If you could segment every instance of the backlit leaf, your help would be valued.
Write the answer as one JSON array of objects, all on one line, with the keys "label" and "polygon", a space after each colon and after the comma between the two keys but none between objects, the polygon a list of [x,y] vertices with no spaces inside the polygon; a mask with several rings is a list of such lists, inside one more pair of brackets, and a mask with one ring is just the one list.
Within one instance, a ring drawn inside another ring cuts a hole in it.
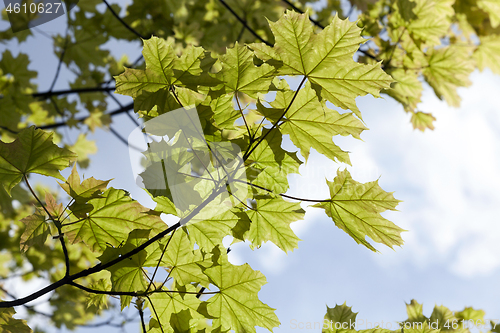
[{"label": "backlit leaf", "polygon": [[52,142],[52,134],[39,129],[32,126],[21,131],[15,141],[10,143],[5,143],[0,140],[0,181],[9,195],[12,188],[21,181],[24,176],[30,173],[35,173],[64,180],[59,171],[69,166],[71,161],[76,160],[76,155],[67,149],[59,147]]},{"label": "backlit leaf", "polygon": [[365,239],[366,235],[376,242],[384,244],[391,248],[395,245],[399,246],[404,244],[400,234],[404,230],[400,228],[380,215],[381,212],[388,210],[394,210],[399,201],[394,198],[392,194],[382,190],[376,181],[363,184],[353,180],[347,170],[342,171],[338,170],[336,178],[331,182],[327,181],[330,191],[330,201],[319,203],[313,206],[323,208],[328,216],[332,218],[336,226],[348,233],[358,244],[362,244],[373,251],[377,250]]}]

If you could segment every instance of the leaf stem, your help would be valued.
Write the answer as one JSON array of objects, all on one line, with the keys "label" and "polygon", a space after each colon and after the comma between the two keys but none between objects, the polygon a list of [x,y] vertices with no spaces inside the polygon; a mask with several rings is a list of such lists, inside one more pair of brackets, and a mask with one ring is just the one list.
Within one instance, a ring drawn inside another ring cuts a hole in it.
[{"label": "leaf stem", "polygon": [[249,135],[250,141],[250,146],[253,142],[254,138],[252,133],[251,132],[245,117],[243,113],[243,111],[240,104],[237,92],[235,94],[235,98],[241,115],[243,119],[245,126]]},{"label": "leaf stem", "polygon": [[[61,228],[61,224],[59,220],[60,219],[55,219],[50,213],[46,207],[38,197],[33,189],[30,184],[26,175],[27,174],[23,174],[24,179],[30,191],[35,198],[38,202],[43,208],[47,215],[48,215],[49,219],[53,221],[55,225],[58,230],[59,235],[62,236],[63,234]],[[69,255],[66,246],[65,242],[64,237],[59,237],[59,238],[62,248],[65,260],[66,269],[65,273],[65,277],[68,277],[70,274],[70,268]]]},{"label": "leaf stem", "polygon": [[284,117],[291,107],[298,94],[299,91],[307,78],[308,77],[304,76],[293,96],[289,104],[279,118],[273,125],[265,134],[261,136],[255,145],[245,153],[243,157],[243,161],[246,161],[251,154],[256,148],[267,136],[273,129],[275,129],[278,124]]},{"label": "leaf stem", "polygon": [[172,234],[168,240],[167,243],[164,248],[156,266],[153,274],[149,284],[146,290],[147,293],[153,283],[153,281],[160,265],[164,255],[170,242],[174,235],[176,231],[175,229],[172,233]]},{"label": "leaf stem", "polygon": [[64,285],[69,284],[75,280],[94,274],[110,267],[124,260],[129,258],[138,253],[165,236],[182,225],[188,222],[202,210],[205,206],[219,195],[224,188],[223,186],[218,189],[213,191],[209,197],[186,216],[172,226],[161,232],[136,248],[106,263],[100,263],[92,267],[69,276],[66,276],[59,280],[25,297],[16,299],[11,301],[0,301],[0,308],[4,308],[22,305],[38,298]]}]

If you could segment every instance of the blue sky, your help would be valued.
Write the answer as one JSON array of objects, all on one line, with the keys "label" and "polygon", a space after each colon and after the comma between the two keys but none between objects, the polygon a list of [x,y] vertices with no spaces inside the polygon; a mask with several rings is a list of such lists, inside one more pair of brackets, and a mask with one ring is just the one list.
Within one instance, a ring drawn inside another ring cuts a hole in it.
[{"label": "blue sky", "polygon": [[[406,318],[404,303],[414,298],[424,305],[425,314],[430,315],[433,306],[443,304],[456,311],[468,306],[485,309],[487,319],[500,319],[500,290],[497,285],[500,278],[500,223],[500,191],[500,103],[496,100],[500,89],[500,77],[487,72],[472,74],[473,86],[458,90],[463,100],[460,108],[451,108],[435,97],[430,88],[426,87],[419,109],[425,112],[432,112],[437,119],[434,131],[419,132],[412,129],[408,115],[391,98],[377,99],[370,97],[359,98],[357,102],[369,130],[361,135],[363,141],[350,138],[336,138],[336,143],[351,152],[352,167],[348,167],[355,179],[362,182],[378,179],[383,190],[395,192],[395,197],[403,201],[396,212],[389,212],[383,215],[409,231],[403,234],[404,246],[393,250],[376,245],[381,253],[374,253],[357,244],[342,231],[320,210],[307,208],[306,219],[291,225],[302,240],[295,251],[286,255],[271,243],[253,251],[244,243],[233,245],[230,260],[236,264],[247,262],[255,269],[264,272],[268,281],[259,294],[264,302],[275,308],[282,324],[275,332],[294,332],[293,323],[321,322],[327,307],[346,302],[359,314],[357,318],[371,322],[392,322]],[[135,184],[131,170],[127,147],[106,131],[98,130],[91,137],[97,141],[99,152],[92,157],[91,167],[83,172],[88,178],[113,179],[111,186],[129,190],[132,196],[147,205],[147,196]],[[324,198],[328,194],[324,178],[331,180],[342,165],[336,164],[313,152],[306,166],[301,167],[301,176],[289,177],[292,188],[289,193],[311,198]],[[23,49],[35,62],[32,67],[42,68],[38,81],[41,88],[49,85],[57,63],[47,39],[35,32],[38,39],[24,44]],[[114,127],[127,135],[135,126],[125,116],[119,116]],[[63,30],[61,22],[52,22],[38,28],[49,33]],[[109,328],[99,329],[81,329],[76,332],[115,332]],[[5,46],[13,51],[20,49],[14,42],[6,46],[0,44],[0,53]],[[127,332],[137,332],[137,324],[127,327]],[[134,60],[139,50],[129,55]],[[27,293],[28,289],[18,287],[20,292]],[[35,283],[30,288],[41,286]]]}]

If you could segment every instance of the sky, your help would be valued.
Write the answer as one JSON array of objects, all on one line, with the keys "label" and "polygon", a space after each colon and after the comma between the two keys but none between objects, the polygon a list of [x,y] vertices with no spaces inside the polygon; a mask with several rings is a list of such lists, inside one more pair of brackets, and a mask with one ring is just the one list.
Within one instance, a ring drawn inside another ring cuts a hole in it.
[{"label": "sky", "polygon": [[[328,193],[325,179],[332,180],[338,169],[348,169],[356,181],[365,182],[379,179],[380,186],[387,191],[393,191],[396,198],[403,201],[396,212],[386,212],[384,216],[409,232],[403,233],[404,245],[393,250],[376,244],[379,253],[374,253],[358,244],[342,231],[319,209],[308,208],[305,219],[291,225],[301,240],[298,249],[286,254],[272,244],[266,244],[257,250],[251,250],[246,243],[233,244],[229,257],[234,264],[248,263],[266,276],[268,281],[259,294],[262,301],[275,308],[282,325],[272,332],[318,331],[298,328],[299,324],[322,322],[326,309],[345,302],[358,313],[359,329],[369,328],[367,323],[393,323],[406,318],[405,305],[413,299],[424,304],[424,314],[429,316],[434,305],[446,305],[452,310],[462,310],[466,305],[485,310],[487,319],[500,319],[500,290],[497,285],[500,278],[500,223],[500,191],[500,105],[496,100],[500,87],[500,77],[487,70],[482,73],[474,72],[471,77],[472,86],[458,89],[463,102],[459,108],[451,108],[437,98],[427,85],[419,109],[436,116],[435,131],[414,131],[401,106],[388,97],[376,99],[370,96],[358,98],[357,102],[369,131],[364,132],[359,140],[348,137],[335,137],[335,142],[349,151],[353,167],[334,163],[314,151],[306,164],[300,167],[300,175],[289,176],[291,189],[287,194],[313,198],[325,198]],[[147,195],[135,184],[126,147],[107,131],[98,130],[89,137],[96,139],[99,150],[92,158],[91,167],[83,172],[88,178],[113,179],[111,186],[128,189],[133,197],[148,205]],[[37,68],[43,67],[38,80],[41,87],[50,83],[57,61],[49,56],[53,49],[38,33],[38,41],[33,40],[23,46]],[[126,116],[116,117],[115,128],[125,135],[135,127]],[[50,33],[61,27],[53,21],[38,28]],[[103,329],[80,329],[76,332],[113,332],[117,330]],[[138,332],[138,325],[134,323],[126,327],[126,332]],[[12,50],[20,49],[15,44],[6,46]],[[40,282],[31,284],[30,289],[40,287]],[[19,291],[28,293],[29,289],[24,287]],[[56,332],[69,332],[63,328]],[[129,57],[135,59],[137,52]]]}]

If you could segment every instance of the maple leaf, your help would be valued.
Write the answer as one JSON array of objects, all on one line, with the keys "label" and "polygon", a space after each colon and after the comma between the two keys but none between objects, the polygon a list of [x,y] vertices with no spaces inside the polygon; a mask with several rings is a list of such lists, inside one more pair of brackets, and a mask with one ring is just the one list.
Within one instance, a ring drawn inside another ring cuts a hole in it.
[{"label": "maple leaf", "polygon": [[360,44],[366,41],[361,35],[361,30],[355,23],[348,20],[342,20],[335,16],[330,24],[318,34],[314,34],[312,25],[307,14],[299,14],[293,11],[288,11],[276,22],[269,22],[276,41],[273,48],[263,44],[252,44],[251,48],[255,50],[257,56],[265,61],[273,60],[278,62],[278,74],[283,75],[304,75],[309,80],[317,95],[344,109],[349,109],[361,118],[361,114],[355,103],[355,98],[369,93],[378,98],[380,89],[388,88],[394,80],[381,69],[379,64],[368,65],[357,63],[352,59]]},{"label": "maple leaf", "polygon": [[35,173],[56,178],[64,181],[64,179],[59,172],[69,166],[71,162],[76,159],[76,155],[67,149],[59,147],[52,142],[52,134],[31,126],[31,127],[22,130],[14,142],[7,143],[0,141],[0,181],[9,195],[12,188],[21,181],[23,177],[30,173]]},{"label": "maple leaf", "polygon": [[257,294],[261,287],[266,283],[266,279],[263,274],[258,271],[254,271],[248,264],[237,266],[233,265],[227,261],[227,255],[221,254],[218,266],[207,268],[204,272],[210,279],[213,284],[218,287],[220,292],[209,299],[207,306],[207,311],[210,316],[214,317],[213,324],[214,328],[221,327],[222,330],[233,330],[237,333],[244,332],[255,332],[255,326],[263,327],[271,330],[279,325],[279,321],[272,308],[261,302],[258,298]]},{"label": "maple leaf", "polygon": [[[274,130],[252,151],[247,160],[248,167],[247,174],[247,178],[255,177],[251,182],[252,184],[264,187],[276,193],[285,193],[289,188],[287,177],[289,173],[299,173],[299,167],[302,163],[297,157],[295,152],[291,153],[281,148],[282,140],[282,135],[279,131]],[[268,129],[263,129],[264,136]]]},{"label": "maple leaf", "polygon": [[406,304],[406,308],[409,322],[422,322],[426,321],[426,317],[423,314],[423,305],[418,303],[416,300],[412,299],[410,303],[411,304]]},{"label": "maple leaf", "polygon": [[394,210],[399,201],[394,198],[392,193],[388,193],[382,190],[376,181],[363,184],[354,181],[347,170],[342,171],[338,170],[336,178],[331,182],[327,181],[330,191],[330,201],[319,203],[312,206],[325,209],[326,214],[333,219],[335,225],[347,233],[359,244],[362,244],[373,251],[377,251],[365,238],[366,235],[376,242],[384,244],[391,248],[395,245],[399,246],[403,244],[400,234],[404,230],[400,228],[380,215],[381,212],[388,210]]},{"label": "maple leaf", "polygon": [[480,36],[480,44],[473,54],[474,58],[476,59],[478,68],[482,71],[486,68],[490,68],[495,74],[500,74],[500,36],[495,35],[493,36]]},{"label": "maple leaf", "polygon": [[28,326],[26,320],[22,320],[13,318],[13,316],[16,312],[13,307],[8,308],[0,308],[0,327],[2,333],[33,333],[32,329]]},{"label": "maple leaf", "polygon": [[[342,324],[348,328],[352,327],[351,325],[356,322],[357,313],[351,311],[351,307],[348,307],[345,303],[341,305],[337,305],[332,308],[327,307],[327,312],[324,317],[324,322],[329,324],[326,328],[323,328],[322,333],[333,333],[345,331],[350,331],[342,328]],[[336,323],[340,323],[336,325]]]},{"label": "maple leaf", "polygon": [[500,2],[496,0],[478,0],[477,3],[478,7],[485,11],[485,12],[489,14],[489,18],[491,23],[491,25],[494,29],[500,25]]},{"label": "maple leaf", "polygon": [[226,93],[232,93],[241,92],[253,97],[257,97],[257,93],[267,93],[269,89],[272,80],[274,76],[272,75],[276,71],[274,67],[264,63],[260,66],[255,66],[253,60],[253,53],[245,46],[243,46],[236,42],[234,47],[227,49],[226,54],[221,57],[222,69],[217,76],[224,82]]},{"label": "maple leaf", "polygon": [[423,132],[426,128],[428,128],[432,130],[434,129],[433,121],[437,119],[430,114],[431,113],[426,113],[418,111],[419,112],[413,112],[412,114],[411,121],[414,129],[418,129]]},{"label": "maple leaf", "polygon": [[88,178],[81,182],[75,165],[74,165],[71,173],[65,183],[58,183],[61,187],[74,201],[69,207],[75,216],[81,218],[86,217],[88,212],[90,212],[93,208],[92,204],[88,204],[88,201],[93,198],[99,198],[104,190],[105,190],[110,180],[106,181],[98,180],[93,177]]},{"label": "maple leaf", "polygon": [[198,85],[213,86],[220,84],[220,81],[208,75],[207,71],[215,61],[200,47],[190,47],[188,52],[183,56],[178,58],[175,53],[172,46],[172,42],[154,36],[147,40],[143,40],[144,45],[143,54],[146,64],[146,70],[126,68],[125,72],[115,77],[116,81],[116,93],[137,97],[145,92],[150,93],[160,92],[154,99],[162,99],[166,100],[167,90],[174,85],[188,87],[195,89]]},{"label": "maple leaf", "polygon": [[232,210],[227,210],[227,211],[217,216],[190,224],[188,224],[184,227],[188,230],[190,239],[193,245],[196,242],[200,247],[206,251],[210,251],[215,247],[222,244],[222,240],[226,235],[230,234],[232,229],[241,218]]},{"label": "maple leaf", "polygon": [[51,232],[48,224],[46,220],[45,215],[41,210],[37,209],[35,213],[24,218],[20,220],[25,226],[25,230],[23,232],[21,236],[20,243],[20,248],[21,252],[26,252],[28,248],[36,244],[39,245],[43,245]]},{"label": "maple leaf", "polygon": [[160,253],[164,251],[162,262],[163,265],[170,267],[170,276],[173,277],[177,284],[181,286],[186,285],[192,282],[200,283],[204,287],[208,288],[210,282],[207,277],[203,274],[201,267],[206,267],[211,266],[212,262],[210,260],[209,255],[203,255],[200,250],[194,250],[184,230],[177,230],[167,242],[168,246],[166,250],[164,250],[167,245],[163,245],[157,250],[155,255],[148,256],[145,266],[156,266],[160,257]]},{"label": "maple leaf", "polygon": [[130,232],[135,229],[150,229],[156,233],[158,233],[166,229],[166,225],[160,218],[158,213],[154,213],[141,205],[127,196],[125,191],[110,188],[102,194],[102,197],[89,199],[88,203],[93,207],[87,216],[72,224],[63,225],[64,231],[68,238],[72,243],[83,241],[93,252],[100,252],[105,250],[107,245],[119,246],[121,242],[126,241]]},{"label": "maple leaf", "polygon": [[300,203],[294,203],[285,201],[280,197],[269,199],[257,199],[255,208],[246,212],[251,222],[247,237],[252,243],[252,247],[258,247],[264,242],[271,241],[281,249],[286,252],[298,247],[299,238],[294,233],[290,227],[290,223],[304,218],[305,211],[300,208]]},{"label": "maple leaf", "polygon": [[468,52],[465,48],[449,46],[438,49],[431,49],[427,54],[428,66],[423,71],[425,79],[434,90],[437,96],[441,99],[445,99],[449,105],[458,107],[460,102],[460,98],[456,90],[459,87],[470,86],[469,76],[474,69],[474,63],[470,58]]},{"label": "maple leaf", "polygon": [[[172,292],[155,293],[150,296],[146,305],[156,314],[150,322],[150,331],[155,333],[166,332],[159,328],[160,325],[169,332],[174,332],[174,329],[169,329],[168,324],[174,327],[184,327],[187,325],[183,322],[192,318],[201,318],[201,316],[197,310],[201,302],[196,296],[196,288],[190,284],[176,289]],[[160,319],[160,324],[156,319],[156,315]],[[176,333],[181,331],[175,330]]]},{"label": "maple leaf", "polygon": [[[333,135],[351,135],[358,138],[361,132],[366,129],[361,122],[349,113],[341,114],[324,106],[319,102],[315,93],[307,82],[305,86],[299,91],[283,122],[279,127],[282,134],[289,134],[292,141],[300,150],[302,155],[307,159],[312,148],[331,159],[350,164],[350,161],[348,153],[339,148],[332,140]],[[277,92],[276,100],[270,104],[276,108],[282,108],[291,103],[294,93],[291,91]]]}]

